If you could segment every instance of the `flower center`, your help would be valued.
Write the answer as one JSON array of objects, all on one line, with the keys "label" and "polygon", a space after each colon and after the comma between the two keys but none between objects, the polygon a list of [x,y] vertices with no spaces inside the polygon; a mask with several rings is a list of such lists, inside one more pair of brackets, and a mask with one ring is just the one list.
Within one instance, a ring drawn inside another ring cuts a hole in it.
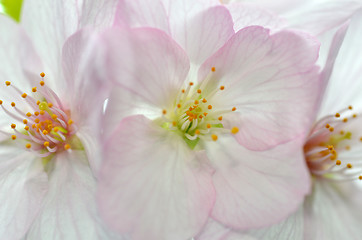
[{"label": "flower center", "polygon": [[[218,141],[218,135],[224,133],[230,133],[234,134],[238,133],[239,130],[236,126],[231,129],[226,129],[223,124],[223,115],[236,111],[235,107],[230,109],[220,108],[218,104],[214,105],[214,96],[221,93],[225,88],[225,86],[221,86],[212,89],[208,88],[208,83],[212,77],[212,73],[216,71],[213,66],[210,73],[200,85],[196,85],[192,82],[189,82],[186,87],[180,90],[174,102],[173,106],[170,110],[164,109],[162,112],[162,121],[163,119],[162,127],[170,130],[179,132],[192,150],[195,147],[200,139]],[[210,90],[205,93],[205,89]]]},{"label": "flower center", "polygon": [[362,180],[362,144],[361,146],[362,137],[358,137],[358,124],[360,120],[357,114],[351,114],[352,106],[349,107],[334,115],[326,116],[316,123],[310,135],[304,148],[305,155],[307,164],[312,174],[317,177],[322,177],[326,179],[339,181]]},{"label": "flower center", "polygon": [[[10,133],[2,131],[1,132],[10,136],[12,140],[17,142],[28,150],[33,152],[39,156],[44,158],[58,152],[71,150],[72,138],[77,129],[69,115],[69,111],[65,110],[59,98],[54,91],[45,85],[44,78],[45,74],[41,73],[40,75],[42,79],[39,84],[39,87],[33,87],[31,90],[33,94],[39,94],[38,100],[25,93],[8,81],[5,82],[6,86],[12,88],[16,93],[21,95],[25,103],[25,107],[28,111],[22,111],[25,109],[19,109],[14,101],[10,103],[11,109],[7,109],[4,105],[2,100],[0,100],[0,104],[4,112],[14,120],[10,125],[10,126],[14,133]],[[24,125],[21,127],[18,125]]]}]

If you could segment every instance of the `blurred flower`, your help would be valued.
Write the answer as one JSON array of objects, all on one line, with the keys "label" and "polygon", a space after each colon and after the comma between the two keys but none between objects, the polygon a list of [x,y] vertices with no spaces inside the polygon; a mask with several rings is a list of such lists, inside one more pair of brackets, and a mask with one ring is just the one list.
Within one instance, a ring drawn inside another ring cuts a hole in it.
[{"label": "blurred flower", "polygon": [[337,32],[332,43],[324,74],[328,84],[318,113],[317,120],[313,127],[304,147],[305,159],[311,173],[313,185],[312,193],[307,197],[302,207],[285,221],[269,228],[246,232],[238,232],[230,231],[225,227],[212,220],[197,240],[212,239],[208,237],[211,233],[217,239],[235,240],[250,239],[353,239],[359,239],[362,234],[360,224],[362,220],[361,203],[361,184],[357,181],[362,180],[362,131],[361,124],[362,102],[360,91],[362,87],[362,80],[360,76],[362,62],[359,57],[362,53],[359,47],[359,43],[362,38],[361,30],[362,12],[360,11],[353,15],[346,36],[345,34],[347,25],[343,25]]},{"label": "blurred flower", "polygon": [[[93,175],[99,161],[97,137],[99,116],[102,112],[105,97],[94,70],[90,64],[89,54],[92,48],[92,32],[86,29],[77,31],[79,27],[88,23],[103,26],[109,22],[109,18],[97,19],[109,8],[100,1],[98,6],[104,6],[96,13],[93,8],[95,3],[76,5],[76,1],[61,2],[49,1],[27,0],[24,4],[21,26],[4,16],[0,16],[1,45],[0,56],[1,62],[0,77],[3,81],[0,91],[1,100],[0,127],[0,239],[20,239],[25,236],[29,239],[104,239],[106,233],[98,222],[94,198],[96,180]],[[82,10],[83,16],[77,15]]]},{"label": "blurred flower", "polygon": [[321,85],[318,76],[318,68],[314,65],[320,45],[311,36],[292,31],[282,31],[271,34],[269,30],[261,26],[278,25],[279,20],[259,9],[243,7],[233,11],[214,1],[179,1],[120,1],[116,18],[116,27],[104,33],[98,58],[103,57],[107,76],[115,85],[107,106],[106,115],[103,123],[105,135],[109,136],[104,148],[106,158],[101,170],[98,196],[102,214],[109,225],[121,232],[128,232],[136,239],[186,239],[196,235],[201,229],[210,215],[229,226],[242,229],[265,226],[281,220],[294,211],[309,190],[310,183],[303,159],[302,143],[311,123]]}]

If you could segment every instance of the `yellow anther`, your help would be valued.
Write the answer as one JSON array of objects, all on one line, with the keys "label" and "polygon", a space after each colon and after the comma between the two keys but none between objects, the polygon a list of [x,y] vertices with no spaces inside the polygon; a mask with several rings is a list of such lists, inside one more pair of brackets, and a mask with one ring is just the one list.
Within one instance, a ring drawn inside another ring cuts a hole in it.
[{"label": "yellow anther", "polygon": [[362,137],[360,137],[360,141],[362,142]]},{"label": "yellow anther", "polygon": [[22,95],[23,98],[26,98],[27,96],[26,92],[25,94],[24,92]]},{"label": "yellow anther", "polygon": [[211,69],[212,72],[215,72],[216,70],[215,66],[214,68],[213,66]]},{"label": "yellow anther", "polygon": [[209,114],[206,112],[203,113],[205,117]]},{"label": "yellow anther", "polygon": [[217,135],[213,134],[212,133],[211,137],[213,141],[217,141],[218,137]]},{"label": "yellow anther", "polygon": [[59,130],[59,128],[58,127],[54,127],[53,130],[54,132],[58,132]]},{"label": "yellow anther", "polygon": [[10,81],[6,81],[5,83],[7,86],[11,85],[11,82]]},{"label": "yellow anther", "polygon": [[204,103],[208,102],[207,101],[205,98],[201,101]]},{"label": "yellow anther", "polygon": [[200,134],[200,130],[198,128],[196,131],[195,129],[195,134],[198,135]]},{"label": "yellow anther", "polygon": [[201,115],[198,117],[201,119],[204,117]]},{"label": "yellow anther", "polygon": [[26,148],[30,149],[31,148],[31,144],[29,143],[25,145],[26,147]]},{"label": "yellow anther", "polygon": [[355,118],[357,117],[357,114],[353,114],[352,117]]},{"label": "yellow anther", "polygon": [[190,82],[189,85],[192,86],[195,84],[192,82]]},{"label": "yellow anther", "polygon": [[185,93],[185,89],[181,89],[183,90],[180,92]]},{"label": "yellow anther", "polygon": [[35,119],[34,121],[35,123],[39,123],[41,121],[39,119]]},{"label": "yellow anther", "polygon": [[233,127],[231,130],[232,135],[233,134],[237,134],[239,131],[238,127]]},{"label": "yellow anther", "polygon": [[53,105],[52,103],[48,103],[48,107],[50,108],[54,106]]},{"label": "yellow anther", "polygon": [[344,118],[343,121],[343,122],[347,122],[348,120],[348,118]]},{"label": "yellow anther", "polygon": [[0,101],[0,105],[2,105],[3,101],[1,99]]},{"label": "yellow anther", "polygon": [[340,132],[341,135],[344,135],[344,131],[342,129]]},{"label": "yellow anther", "polygon": [[175,122],[174,120],[172,123],[173,126],[176,126],[177,124],[176,120]]},{"label": "yellow anther", "polygon": [[327,124],[326,123],[325,128],[329,129],[327,128],[330,128],[330,126],[331,125]]},{"label": "yellow anther", "polygon": [[352,168],[352,164],[349,163],[345,166],[347,166],[347,168],[351,169]]},{"label": "yellow anther", "polygon": [[44,84],[44,81],[40,81],[39,84],[42,86],[44,86],[45,82]]},{"label": "yellow anther", "polygon": [[208,123],[206,126],[207,128],[211,128],[211,124]]},{"label": "yellow anther", "polygon": [[208,109],[212,109],[212,105],[208,105]]},{"label": "yellow anther", "polygon": [[201,92],[202,92],[200,88],[199,90],[198,88],[197,93],[201,94]]},{"label": "yellow anther", "polygon": [[45,111],[41,110],[39,112],[40,115],[44,115],[45,113]]},{"label": "yellow anther", "polygon": [[351,105],[347,108],[350,110],[354,109],[353,108]]},{"label": "yellow anther", "polygon": [[329,129],[330,132],[333,132],[334,130],[333,126],[332,128],[331,126]]},{"label": "yellow anther", "polygon": [[25,126],[24,128],[27,132],[29,130],[29,126]]},{"label": "yellow anther", "polygon": [[71,145],[68,144],[64,145],[64,149],[67,150],[71,149],[70,148],[70,146]]},{"label": "yellow anther", "polygon": [[23,121],[24,124],[27,124],[28,122],[27,118],[26,120],[25,118]]},{"label": "yellow anther", "polygon": [[34,130],[36,128],[36,124],[33,124],[32,127]]},{"label": "yellow anther", "polygon": [[362,176],[359,176],[359,180],[362,180]]},{"label": "yellow anther", "polygon": [[12,140],[16,140],[17,136],[16,138],[16,135],[12,135],[11,139],[12,137]]},{"label": "yellow anther", "polygon": [[336,155],[332,155],[330,158],[330,160],[335,160],[336,159]]},{"label": "yellow anther", "polygon": [[177,104],[177,108],[181,108],[181,104]]},{"label": "yellow anther", "polygon": [[199,104],[199,101],[197,100],[196,99],[194,103],[196,104]]},{"label": "yellow anther", "polygon": [[337,160],[336,163],[336,165],[341,165],[341,161],[339,160]]},{"label": "yellow anther", "polygon": [[37,128],[41,128],[41,124],[37,124],[36,126]]},{"label": "yellow anther", "polygon": [[52,117],[51,115],[52,119],[56,120],[57,119],[57,115],[56,114],[52,114]]},{"label": "yellow anther", "polygon": [[165,115],[167,114],[167,112],[164,108],[164,110],[162,110],[162,114]]},{"label": "yellow anther", "polygon": [[16,128],[16,124],[11,124],[11,128],[14,129]]},{"label": "yellow anther", "polygon": [[236,111],[236,107],[234,107],[233,106],[232,111]]},{"label": "yellow anther", "polygon": [[332,151],[334,149],[333,145],[328,145],[327,147],[329,151]]},{"label": "yellow anther", "polygon": [[38,99],[36,103],[37,103],[38,106],[40,103],[40,101]]},{"label": "yellow anther", "polygon": [[45,143],[44,141],[44,146],[47,147],[49,147],[50,143],[46,141]]},{"label": "yellow anther", "polygon": [[35,87],[33,87],[32,90],[32,92],[37,92],[37,88]]},{"label": "yellow anther", "polygon": [[220,121],[222,121],[223,117],[221,116],[217,119]]},{"label": "yellow anther", "polygon": [[47,130],[43,130],[43,134],[46,135],[48,134],[48,131]]},{"label": "yellow anther", "polygon": [[15,107],[16,106],[14,102],[12,102],[11,105],[13,107]]},{"label": "yellow anther", "polygon": [[45,73],[43,72],[41,73],[40,74],[40,75],[42,78],[45,77]]},{"label": "yellow anther", "polygon": [[224,86],[220,86],[220,90],[224,90],[226,88]]},{"label": "yellow anther", "polygon": [[340,116],[339,112],[338,114],[337,112],[335,115],[336,118],[339,118]]},{"label": "yellow anther", "polygon": [[35,113],[34,111],[34,115],[37,116],[40,114],[40,113],[36,111]]}]

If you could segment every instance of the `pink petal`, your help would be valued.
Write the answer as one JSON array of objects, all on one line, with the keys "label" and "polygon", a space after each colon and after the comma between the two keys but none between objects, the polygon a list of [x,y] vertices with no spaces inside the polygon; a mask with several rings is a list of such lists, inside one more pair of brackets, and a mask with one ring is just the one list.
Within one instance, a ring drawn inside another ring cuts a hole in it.
[{"label": "pink petal", "polygon": [[65,78],[65,87],[62,89],[61,94],[71,108],[72,116],[73,120],[79,124],[83,123],[87,123],[94,120],[103,110],[104,101],[108,96],[107,81],[104,80],[104,76],[105,72],[98,68],[98,62],[93,60],[98,57],[92,51],[97,47],[95,33],[90,29],[83,29],[70,36],[65,43],[62,50],[62,61],[63,71]]},{"label": "pink petal", "polygon": [[227,226],[237,229],[246,229],[269,226],[282,220],[295,211],[302,202],[310,187],[310,177],[304,161],[303,146],[303,138],[296,139],[286,144],[280,145],[267,151],[259,152],[251,151],[236,143],[232,137],[225,137],[216,142],[211,142],[207,144],[207,153],[216,170],[213,176],[213,180],[216,191],[216,200],[212,215],[214,218]]},{"label": "pink petal", "polygon": [[266,28],[275,29],[279,29],[285,25],[285,21],[273,13],[264,8],[259,7],[254,4],[240,3],[234,4],[226,5],[233,19],[234,25],[234,31],[238,31],[243,28],[255,25],[262,26]]},{"label": "pink petal", "polygon": [[109,79],[115,82],[120,88],[114,87],[112,95],[108,102],[109,110],[105,120],[106,132],[120,121],[124,117],[128,115],[137,113],[158,115],[169,105],[173,104],[174,98],[180,89],[188,73],[189,67],[189,62],[185,53],[170,37],[161,31],[148,28],[132,30],[122,30],[115,28],[104,34],[102,42],[103,49],[100,54],[106,54],[104,65],[103,69],[107,69],[105,79]]},{"label": "pink petal", "polygon": [[[305,214],[304,229],[305,239],[323,239],[327,240],[348,239],[359,239],[362,233],[362,230],[360,224],[362,220],[361,207],[360,200],[357,205],[351,201],[354,194],[358,194],[360,190],[359,188],[349,188],[352,184],[350,182],[337,185],[324,180],[317,180],[314,185],[313,194],[309,197],[308,197],[304,206],[304,216]],[[346,187],[350,189],[345,191]]]},{"label": "pink petal", "polygon": [[202,234],[195,238],[195,240],[276,240],[283,239],[304,240],[304,231],[303,227],[304,221],[303,209],[304,208],[300,207],[297,212],[291,215],[291,216],[279,223],[265,228],[259,228],[254,230],[244,231],[240,231],[232,230],[226,227],[214,220],[209,219],[208,223],[203,230]]},{"label": "pink petal", "polygon": [[39,159],[34,159],[34,156],[30,153],[21,151],[16,147],[2,145],[0,155],[1,162],[0,169],[0,239],[19,239],[23,238],[41,209],[43,199],[47,192],[48,186],[47,187],[48,178]]},{"label": "pink petal", "polygon": [[100,174],[100,182],[98,194],[99,206],[101,214],[109,225],[120,233],[130,233],[134,240],[148,239],[153,240],[168,239],[166,240],[188,239],[197,234],[205,223],[214,201],[214,192],[209,167],[205,164],[206,158],[203,152],[191,152],[179,135],[169,132],[142,116],[126,117],[105,147],[106,159]]},{"label": "pink petal", "polygon": [[196,237],[195,236],[195,240],[222,240],[227,239],[226,237],[230,234],[231,230],[211,218],[210,218],[200,234]]},{"label": "pink petal", "polygon": [[215,78],[218,84],[226,86],[223,93],[218,95],[217,101],[225,108],[230,110],[235,106],[237,110],[236,114],[228,114],[234,118],[229,120],[241,129],[236,137],[241,144],[250,149],[259,150],[265,150],[280,143],[285,142],[309,131],[309,127],[317,108],[317,99],[321,91],[321,82],[318,76],[318,69],[313,66],[318,55],[319,44],[312,38],[295,32],[283,31],[270,36],[268,30],[258,27],[249,27],[241,30],[237,33],[213,56],[206,61],[199,74],[199,79],[204,79],[212,67],[216,67]]},{"label": "pink petal", "polygon": [[151,27],[160,29],[169,34],[170,34],[169,23],[168,21],[167,10],[165,6],[162,1],[156,0],[120,0],[117,6],[117,10],[115,16],[115,25],[126,25],[130,27]]},{"label": "pink petal", "polygon": [[[222,6],[216,6],[199,13],[192,18],[188,20],[188,24],[185,24],[184,28],[180,28],[175,29],[175,37],[178,42],[186,51],[192,63],[200,65],[210,56],[215,52],[234,34],[232,18],[228,10]],[[178,33],[177,30],[181,30]]]},{"label": "pink petal", "polygon": [[52,160],[54,165],[50,173],[49,188],[49,192],[44,200],[44,204],[41,212],[32,226],[27,236],[30,239],[48,240],[49,239],[85,239],[89,240],[104,239],[108,239],[97,216],[95,200],[95,191],[96,181],[87,161],[85,152],[73,150],[72,153],[60,153]]},{"label": "pink petal", "polygon": [[150,27],[157,28],[169,34],[179,44],[185,49],[189,56],[191,61],[196,64],[201,64],[204,60],[218,49],[233,33],[233,23],[230,15],[227,9],[223,6],[219,6],[217,1],[194,0],[194,1],[175,0],[171,1],[165,0],[161,1],[155,0],[140,1],[122,0],[118,5],[116,17],[116,24],[121,25],[126,25],[132,27]]}]

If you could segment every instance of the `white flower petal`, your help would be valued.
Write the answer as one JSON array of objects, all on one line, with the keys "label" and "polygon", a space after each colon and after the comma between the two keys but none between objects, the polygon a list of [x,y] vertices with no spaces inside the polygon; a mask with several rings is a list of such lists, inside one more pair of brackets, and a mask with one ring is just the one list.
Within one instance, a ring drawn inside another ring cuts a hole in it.
[{"label": "white flower petal", "polygon": [[49,179],[49,192],[44,200],[44,204],[42,210],[27,235],[28,239],[34,239],[45,240],[52,239],[56,240],[71,239],[87,240],[96,239],[102,239],[105,233],[99,220],[96,213],[95,199],[94,194],[96,182],[87,160],[85,153],[82,151],[73,151],[70,153],[66,152],[62,153],[58,153],[56,157],[52,160],[54,164]]},{"label": "white flower petal", "polygon": [[31,225],[41,209],[43,199],[46,194],[48,187],[48,180],[47,176],[43,170],[43,167],[39,159],[34,158],[33,154],[23,151],[21,151],[16,147],[6,144],[3,141],[0,148],[0,231],[0,239],[5,239],[14,240],[19,239],[25,235]]}]

